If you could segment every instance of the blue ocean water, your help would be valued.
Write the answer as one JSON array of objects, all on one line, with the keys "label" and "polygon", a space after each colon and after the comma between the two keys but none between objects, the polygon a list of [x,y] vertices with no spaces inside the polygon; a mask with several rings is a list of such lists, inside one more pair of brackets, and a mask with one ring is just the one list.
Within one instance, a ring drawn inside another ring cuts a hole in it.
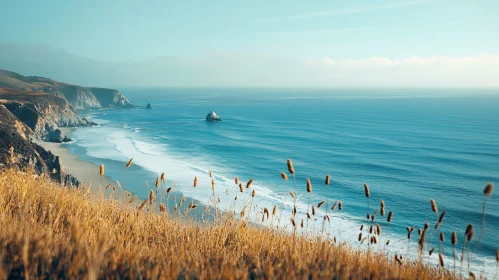
[{"label": "blue ocean water", "polygon": [[[441,229],[446,238],[445,254],[447,263],[452,263],[451,231],[457,231],[459,253],[468,222],[475,226],[475,242],[479,235],[482,217],[483,189],[488,182],[499,182],[499,90],[411,89],[343,89],[327,90],[309,89],[120,89],[134,103],[140,105],[152,104],[153,110],[138,109],[120,110],[110,109],[87,112],[101,126],[77,129],[72,137],[77,141],[69,145],[70,151],[97,164],[105,163],[107,175],[116,180],[123,180],[124,162],[133,157],[135,162],[128,174],[128,189],[143,197],[147,197],[146,180],[152,182],[163,171],[169,183],[176,182],[178,190],[207,204],[212,194],[211,181],[207,174],[210,169],[215,176],[217,196],[239,195],[240,209],[250,193],[238,194],[233,180],[237,175],[243,183],[253,178],[257,195],[253,204],[261,208],[276,205],[285,211],[283,216],[290,221],[292,200],[287,192],[295,190],[300,196],[299,215],[305,215],[309,198],[315,205],[322,200],[328,200],[329,206],[337,199],[343,202],[343,211],[334,213],[332,225],[334,235],[355,245],[360,225],[367,224],[366,215],[378,207],[382,198],[388,211],[394,211],[393,222],[387,227],[386,218],[378,213],[376,221],[383,226],[383,240],[392,240],[387,252],[405,255],[407,248],[406,225],[421,229],[426,221],[433,227],[437,217],[431,210],[430,199],[434,199],[440,211],[447,211]],[[473,257],[476,272],[495,273],[495,255],[499,245],[499,189],[487,201],[485,233]],[[286,161],[292,158],[296,172],[296,186],[292,180],[283,181],[279,172],[287,170]],[[204,118],[211,109],[220,115],[223,122],[207,123]],[[363,187],[364,182],[370,186],[371,194],[369,210]],[[310,178],[314,189],[310,198],[306,193],[306,178]],[[200,187],[192,188],[193,176],[199,176]],[[325,174],[331,174],[331,186],[324,186]],[[415,231],[410,248],[415,252],[417,236]],[[433,234],[433,247],[438,248],[437,234]]]}]

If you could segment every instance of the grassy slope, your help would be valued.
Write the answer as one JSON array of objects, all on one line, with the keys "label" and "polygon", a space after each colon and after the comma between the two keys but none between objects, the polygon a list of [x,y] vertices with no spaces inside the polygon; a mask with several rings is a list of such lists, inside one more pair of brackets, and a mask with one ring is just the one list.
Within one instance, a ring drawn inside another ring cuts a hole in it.
[{"label": "grassy slope", "polygon": [[156,214],[125,205],[120,202],[95,198],[83,189],[67,189],[50,181],[45,177],[39,177],[11,170],[2,170],[0,174],[0,263],[0,279],[7,277],[23,277],[28,274],[32,277],[113,278],[175,278],[186,279],[243,278],[320,278],[324,279],[339,278],[398,278],[427,279],[450,278],[449,274],[417,264],[404,263],[400,265],[384,255],[355,250],[346,245],[335,245],[328,241],[299,237],[253,226],[248,227],[241,223],[228,219],[219,225],[210,225],[185,219],[181,221],[169,218],[165,213]]}]

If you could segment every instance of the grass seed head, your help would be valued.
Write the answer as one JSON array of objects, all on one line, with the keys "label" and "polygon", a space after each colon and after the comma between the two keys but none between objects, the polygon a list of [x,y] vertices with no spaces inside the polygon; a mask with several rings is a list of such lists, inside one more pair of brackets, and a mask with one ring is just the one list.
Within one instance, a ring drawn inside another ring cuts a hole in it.
[{"label": "grass seed head", "polygon": [[100,166],[100,176],[104,176],[105,170],[104,166],[102,163]]},{"label": "grass seed head", "polygon": [[457,235],[455,231],[453,233],[452,231],[451,239],[451,243],[452,245],[456,245],[457,243]]},{"label": "grass seed head", "polygon": [[367,184],[365,182],[364,185],[365,195],[368,199],[370,196],[370,190]]},{"label": "grass seed head", "polygon": [[474,235],[474,228],[472,224],[468,224],[468,225],[465,232],[465,237],[466,241],[470,242],[473,239]]},{"label": "grass seed head", "polygon": [[325,181],[325,185],[329,185],[330,183],[330,175],[326,175]]},{"label": "grass seed head", "polygon": [[307,192],[310,193],[312,192],[312,185],[309,178],[306,179],[307,183]]},{"label": "grass seed head", "polygon": [[431,207],[433,212],[438,213],[438,208],[436,204],[435,200],[431,199],[430,201],[431,203]]},{"label": "grass seed head", "polygon": [[287,161],[288,171],[292,174],[296,173],[295,172],[291,159],[288,159]]},{"label": "grass seed head", "polygon": [[246,188],[250,188],[254,180],[253,178],[249,180],[246,186]]},{"label": "grass seed head", "polygon": [[488,183],[485,187],[483,191],[485,196],[487,197],[490,196],[493,191],[494,187],[494,185],[491,181],[490,183]]},{"label": "grass seed head", "polygon": [[126,168],[129,168],[131,165],[133,161],[133,158],[131,158],[126,165]]}]

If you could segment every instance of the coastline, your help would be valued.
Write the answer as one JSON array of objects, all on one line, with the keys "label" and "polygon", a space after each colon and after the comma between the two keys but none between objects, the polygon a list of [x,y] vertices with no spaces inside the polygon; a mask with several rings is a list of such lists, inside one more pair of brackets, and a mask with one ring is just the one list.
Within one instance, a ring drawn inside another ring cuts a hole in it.
[{"label": "coastline", "polygon": [[[65,171],[79,180],[81,184],[89,188],[94,195],[101,195],[101,177],[99,174],[99,165],[89,161],[84,160],[78,155],[70,152],[65,143],[61,143],[47,142],[38,140],[36,143],[60,158],[61,163]],[[188,197],[178,190],[173,189],[169,196],[169,202],[162,201],[156,190],[156,194],[157,198],[155,203],[165,203],[168,209],[170,215],[177,217],[186,210],[191,201],[198,206],[196,210],[190,210],[191,217],[199,221],[204,220],[212,221],[213,217],[210,215],[207,216],[205,212],[206,207],[210,208],[209,213],[215,213],[214,206],[202,204],[199,200]],[[125,190],[118,188],[116,181],[106,175],[102,177],[102,188],[105,188],[109,183],[117,187],[112,197],[113,199],[125,202]],[[135,192],[130,192],[131,196],[129,200],[137,195],[137,199],[135,199],[131,206],[136,206],[141,204],[145,199]],[[71,138],[76,128],[60,128],[64,134]],[[112,192],[111,188],[107,190],[104,189],[104,198],[109,199]],[[171,201],[179,202],[184,198],[184,203],[177,203],[178,208],[176,213],[174,209],[177,205]],[[154,182],[151,182],[150,190],[154,190]],[[159,213],[159,208],[154,211]]]},{"label": "coastline", "polygon": [[[81,184],[87,186],[94,194],[98,194],[101,189],[101,178],[102,180],[102,188],[104,188],[110,184],[116,186],[116,181],[113,181],[109,176],[99,176],[99,165],[81,159],[80,156],[69,152],[69,150],[64,143],[47,142],[38,140],[36,143],[60,158],[64,170],[79,180]],[[125,194],[123,190],[117,188],[114,197],[124,200]],[[72,133],[75,128],[60,128],[63,133],[69,137],[71,137]],[[108,197],[112,190],[105,190],[105,193]]]}]

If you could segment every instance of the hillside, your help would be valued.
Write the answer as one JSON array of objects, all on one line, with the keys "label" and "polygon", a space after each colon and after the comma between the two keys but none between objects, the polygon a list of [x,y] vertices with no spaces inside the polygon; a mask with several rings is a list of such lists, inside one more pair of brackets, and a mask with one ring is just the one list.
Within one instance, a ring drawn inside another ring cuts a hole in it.
[{"label": "hillside", "polygon": [[61,82],[46,78],[33,76],[24,76],[14,72],[0,69],[0,87],[8,88],[28,92],[43,92],[52,94],[67,101],[75,110],[86,109],[94,109],[112,107],[127,108],[134,107],[127,98],[118,91],[113,89],[98,88],[92,87],[84,87]]},{"label": "hillside", "polygon": [[35,136],[31,128],[26,125],[10,112],[4,105],[0,104],[0,168],[4,168],[8,166],[14,166],[22,169],[31,166],[36,174],[44,174],[54,179],[58,182],[64,183],[79,184],[75,178],[65,172],[58,157],[47,151],[40,146],[32,142]]},{"label": "hillside", "polygon": [[[176,212],[161,211],[159,194],[139,205],[131,204],[125,205],[118,201],[94,197],[84,188],[63,188],[44,177],[35,177],[13,170],[4,169],[0,175],[0,242],[3,246],[0,268],[0,278],[33,278],[144,279],[328,279],[449,279],[453,276],[446,270],[428,267],[419,262],[414,263],[384,255],[382,250],[356,250],[347,245],[309,236],[294,236],[286,231],[281,231],[237,221],[229,215],[218,217],[216,224],[193,220],[191,215],[205,211],[202,207],[188,209],[189,201],[180,203]],[[278,209],[271,219],[287,214]],[[104,197],[110,197],[114,191],[108,187]]]}]

